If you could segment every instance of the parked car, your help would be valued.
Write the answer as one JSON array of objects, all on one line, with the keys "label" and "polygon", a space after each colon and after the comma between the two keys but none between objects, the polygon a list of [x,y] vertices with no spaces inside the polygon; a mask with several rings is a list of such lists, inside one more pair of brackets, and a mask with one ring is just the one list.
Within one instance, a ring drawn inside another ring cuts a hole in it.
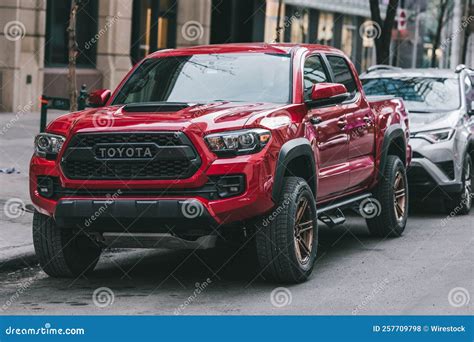
[{"label": "parked car", "polygon": [[187,248],[210,248],[221,240],[246,244],[255,243],[258,262],[265,278],[281,282],[300,282],[306,280],[312,271],[318,247],[318,218],[331,225],[341,223],[344,219],[341,208],[364,204],[368,228],[373,235],[384,237],[401,235],[406,226],[408,201],[406,171],[411,159],[407,114],[402,101],[394,98],[367,101],[354,66],[340,50],[318,45],[262,44],[230,44],[167,50],[154,53],[135,66],[113,94],[105,89],[91,94],[90,101],[96,108],[61,116],[49,124],[45,133],[36,137],[36,151],[31,161],[30,178],[31,197],[36,209],[33,225],[34,244],[42,269],[52,277],[75,277],[93,269],[104,246]]},{"label": "parked car", "polygon": [[379,95],[392,95],[403,99],[409,112],[411,136],[411,143],[413,150],[413,160],[408,173],[408,180],[412,195],[422,200],[428,196],[443,196],[447,213],[462,214],[468,214],[472,206],[472,186],[474,151],[474,119],[474,88],[472,80],[469,76],[469,69],[462,65],[455,70],[431,69],[403,69],[386,66],[376,66],[361,76],[364,90],[368,96]]}]

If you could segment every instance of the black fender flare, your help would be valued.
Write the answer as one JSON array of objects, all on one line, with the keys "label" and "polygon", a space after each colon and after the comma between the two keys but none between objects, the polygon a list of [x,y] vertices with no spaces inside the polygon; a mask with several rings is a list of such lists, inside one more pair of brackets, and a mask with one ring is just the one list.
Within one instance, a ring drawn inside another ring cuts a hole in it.
[{"label": "black fender flare", "polygon": [[404,150],[403,152],[405,156],[404,160],[401,161],[406,165],[407,159],[406,153],[407,143],[405,133],[401,125],[399,124],[393,124],[386,130],[384,134],[384,138],[381,151],[379,168],[378,173],[379,179],[383,175],[387,161],[388,152],[390,147],[395,139],[402,138],[404,146],[403,145]]},{"label": "black fender flare", "polygon": [[310,180],[309,185],[315,196],[316,194],[316,165],[313,150],[310,141],[305,138],[296,138],[285,143],[281,148],[276,165],[275,173],[272,192],[272,199],[276,204],[280,198],[285,173],[286,169],[290,162],[296,158],[303,156],[307,157],[310,160],[311,174],[315,176]]}]

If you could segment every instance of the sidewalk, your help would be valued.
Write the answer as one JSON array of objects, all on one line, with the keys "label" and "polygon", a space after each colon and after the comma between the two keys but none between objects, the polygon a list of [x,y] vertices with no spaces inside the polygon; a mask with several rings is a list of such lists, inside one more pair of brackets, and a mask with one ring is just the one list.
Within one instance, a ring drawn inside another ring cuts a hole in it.
[{"label": "sidewalk", "polygon": [[[20,206],[31,204],[28,186],[28,166],[33,150],[34,137],[39,131],[40,113],[22,113],[0,113],[0,169],[15,168],[15,172],[8,174],[0,172],[0,269],[7,268],[21,264],[30,265],[36,262],[33,246],[31,230],[32,214],[19,210]],[[50,111],[48,115],[48,122],[65,112]]]}]

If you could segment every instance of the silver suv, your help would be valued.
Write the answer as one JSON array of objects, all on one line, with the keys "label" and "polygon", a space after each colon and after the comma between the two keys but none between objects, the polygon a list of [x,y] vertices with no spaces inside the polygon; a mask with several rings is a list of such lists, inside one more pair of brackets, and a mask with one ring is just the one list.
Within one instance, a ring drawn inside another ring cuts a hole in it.
[{"label": "silver suv", "polygon": [[366,95],[390,95],[402,98],[409,112],[411,135],[410,143],[413,150],[413,158],[408,175],[411,195],[419,200],[432,195],[443,195],[448,213],[461,214],[468,214],[472,205],[472,185],[474,150],[474,82],[473,71],[464,66],[459,66],[455,71],[443,69],[404,69],[387,66],[374,66],[361,76]]}]

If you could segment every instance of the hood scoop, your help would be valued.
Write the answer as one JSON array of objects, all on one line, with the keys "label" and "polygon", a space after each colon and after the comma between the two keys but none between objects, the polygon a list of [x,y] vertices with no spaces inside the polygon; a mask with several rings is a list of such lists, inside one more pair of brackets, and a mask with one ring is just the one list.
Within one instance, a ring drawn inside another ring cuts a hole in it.
[{"label": "hood scoop", "polygon": [[182,102],[155,102],[151,103],[134,103],[125,105],[122,110],[126,112],[176,112],[182,110],[191,106],[191,104]]}]

